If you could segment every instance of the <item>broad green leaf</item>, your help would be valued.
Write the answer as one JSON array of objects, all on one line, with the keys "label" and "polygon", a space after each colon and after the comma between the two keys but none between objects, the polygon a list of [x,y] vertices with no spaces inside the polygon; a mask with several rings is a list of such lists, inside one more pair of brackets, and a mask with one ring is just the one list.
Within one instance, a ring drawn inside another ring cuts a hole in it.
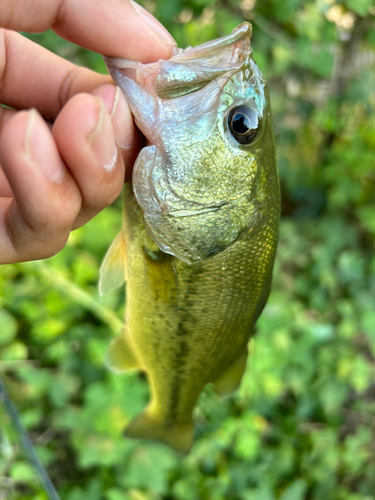
[{"label": "broad green leaf", "polygon": [[5,309],[0,309],[0,346],[8,344],[14,339],[17,333],[18,326],[17,325],[17,321],[12,314]]},{"label": "broad green leaf", "polygon": [[368,10],[371,5],[373,5],[373,1],[371,0],[346,0],[346,3],[347,7],[357,14],[361,16],[365,16],[369,14]]},{"label": "broad green leaf", "polygon": [[307,484],[305,480],[302,479],[298,479],[295,481],[285,489],[279,498],[279,500],[304,500],[307,487]]}]

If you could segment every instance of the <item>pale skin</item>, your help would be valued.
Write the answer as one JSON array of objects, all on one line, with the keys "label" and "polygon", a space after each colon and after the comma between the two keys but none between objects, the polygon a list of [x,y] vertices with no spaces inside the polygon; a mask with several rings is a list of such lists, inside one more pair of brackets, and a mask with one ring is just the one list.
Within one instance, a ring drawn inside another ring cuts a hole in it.
[{"label": "pale skin", "polygon": [[130,0],[14,0],[0,3],[0,103],[11,108],[0,107],[0,264],[47,258],[57,253],[64,247],[70,232],[86,223],[118,197],[122,189],[124,180],[131,178],[132,165],[140,147],[140,141],[125,98],[112,83],[110,78],[76,66],[28,40],[15,31],[38,32],[51,28],[60,36],[93,51],[111,56],[149,62],[170,57],[174,41],[165,29],[152,15]]}]

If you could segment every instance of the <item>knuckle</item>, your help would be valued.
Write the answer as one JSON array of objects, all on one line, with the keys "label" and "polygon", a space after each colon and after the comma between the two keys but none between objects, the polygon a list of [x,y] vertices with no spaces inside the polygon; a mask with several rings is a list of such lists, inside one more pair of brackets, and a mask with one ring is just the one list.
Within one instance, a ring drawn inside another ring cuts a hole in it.
[{"label": "knuckle", "polygon": [[48,246],[46,246],[43,250],[43,254],[41,258],[46,259],[54,256],[62,250],[65,246],[69,237],[69,232],[62,237],[62,235],[59,235],[59,238],[54,240],[48,240]]},{"label": "knuckle", "polygon": [[53,235],[39,231],[36,231],[28,225],[26,221],[23,221],[22,228],[20,224],[16,225],[7,222],[6,229],[9,241],[14,253],[17,255],[17,262],[32,260],[46,259],[55,255],[63,249],[69,237],[69,231]]},{"label": "knuckle", "polygon": [[63,196],[59,196],[57,192],[54,197],[49,197],[49,203],[43,203],[39,205],[30,206],[23,214],[24,225],[31,234],[40,241],[57,241],[66,236],[70,231],[81,208],[81,196],[78,190],[68,184]]},{"label": "knuckle", "polygon": [[59,92],[58,92],[60,108],[63,108],[73,94],[73,90],[75,80],[79,76],[80,68],[74,67],[68,71],[65,76],[61,82]]}]

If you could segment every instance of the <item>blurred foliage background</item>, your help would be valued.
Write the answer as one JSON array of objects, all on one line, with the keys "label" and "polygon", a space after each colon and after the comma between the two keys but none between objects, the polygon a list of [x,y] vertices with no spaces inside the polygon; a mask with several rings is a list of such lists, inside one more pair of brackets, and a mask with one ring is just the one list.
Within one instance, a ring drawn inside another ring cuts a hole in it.
[{"label": "blurred foliage background", "polygon": [[[196,442],[189,457],[182,459],[161,445],[124,440],[120,434],[124,424],[146,404],[149,393],[144,378],[136,374],[117,376],[106,371],[103,361],[106,346],[118,329],[124,309],[125,295],[117,292],[100,299],[97,290],[98,270],[104,253],[121,226],[121,200],[72,235],[65,250],[48,261],[3,266],[0,271],[0,372],[42,460],[64,500],[375,500],[375,158],[375,4],[369,0],[146,0],[142,3],[168,28],[182,48],[227,34],[244,19],[253,22],[253,52],[270,86],[283,199],[281,233],[272,293],[257,327],[258,332],[241,390],[232,398],[222,403],[208,386],[196,407]],[[17,437],[2,408],[1,412],[0,495],[1,500],[46,500],[35,473],[17,444]],[[81,49],[48,32],[30,38],[66,58],[100,71],[106,71],[100,56]]]}]

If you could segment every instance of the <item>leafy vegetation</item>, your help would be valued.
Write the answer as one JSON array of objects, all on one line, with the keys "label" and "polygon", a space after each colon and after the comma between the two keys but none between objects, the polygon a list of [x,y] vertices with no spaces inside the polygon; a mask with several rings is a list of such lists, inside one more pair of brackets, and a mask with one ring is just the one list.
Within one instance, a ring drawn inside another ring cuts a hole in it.
[{"label": "leafy vegetation", "polygon": [[[371,500],[375,499],[375,158],[375,6],[371,0],[164,0],[143,2],[166,25],[181,46],[194,45],[227,33],[246,18],[253,23],[253,49],[256,60],[270,85],[283,198],[281,233],[272,293],[257,327],[258,331],[241,389],[234,397],[222,403],[208,386],[196,407],[196,442],[189,457],[182,459],[160,445],[125,440],[121,434],[124,424],[146,404],[149,392],[143,376],[135,375],[116,376],[105,369],[103,359],[106,347],[119,328],[125,301],[124,293],[98,297],[97,286],[99,263],[121,224],[121,200],[71,235],[66,249],[49,261],[3,266],[0,271],[0,372],[42,460],[64,500]],[[46,500],[35,473],[17,444],[17,438],[5,413],[1,413],[0,498],[10,500]],[[104,72],[102,58],[61,40],[50,32],[31,37],[41,44],[74,61]]]}]

